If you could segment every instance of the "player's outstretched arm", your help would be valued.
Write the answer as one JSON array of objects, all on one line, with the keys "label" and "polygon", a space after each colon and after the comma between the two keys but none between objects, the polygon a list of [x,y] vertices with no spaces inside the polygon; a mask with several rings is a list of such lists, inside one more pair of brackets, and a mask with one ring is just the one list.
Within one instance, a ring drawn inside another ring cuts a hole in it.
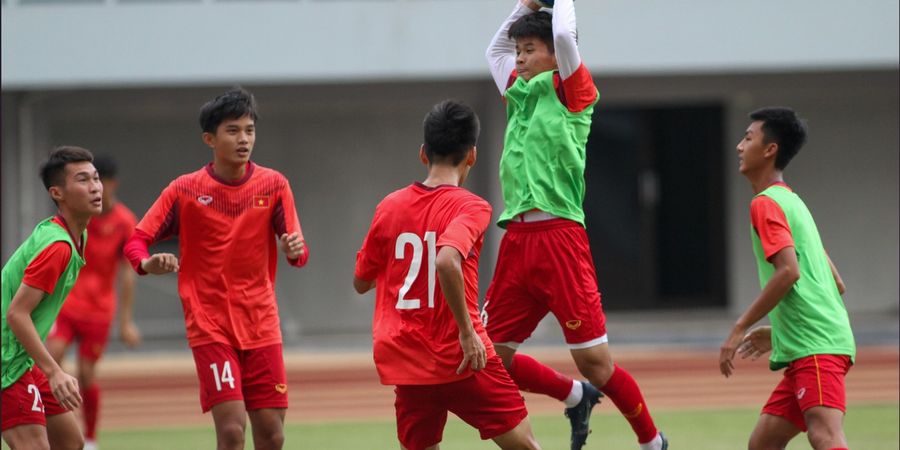
[{"label": "player's outstretched arm", "polygon": [[552,23],[555,53],[560,76],[563,80],[568,79],[580,66],[582,62],[577,45],[577,32],[575,11],[573,0],[556,0],[553,9]]},{"label": "player's outstretched arm", "polygon": [[78,408],[82,400],[79,391],[77,379],[64,372],[52,357],[44,345],[31,318],[31,314],[46,295],[44,291],[22,283],[13,298],[7,311],[7,321],[11,330],[28,354],[47,377],[53,394],[62,406],[70,410]]},{"label": "player's outstretched arm", "polygon": [[783,247],[769,259],[775,267],[775,272],[757,298],[737,321],[730,334],[726,339],[720,349],[720,372],[727,377],[733,373],[733,358],[749,327],[756,323],[769,313],[788,292],[800,276],[798,260],[793,246]]},{"label": "player's outstretched arm", "polygon": [[468,367],[476,371],[484,368],[486,364],[486,350],[483,343],[475,330],[466,304],[464,278],[462,268],[462,256],[456,248],[449,246],[442,246],[438,252],[435,262],[436,271],[441,289],[459,329],[459,339],[463,354],[463,359],[456,373],[463,373]]},{"label": "player's outstretched arm", "polygon": [[511,76],[515,68],[516,48],[515,42],[508,35],[509,29],[512,24],[521,17],[534,11],[527,4],[534,4],[529,0],[516,0],[516,5],[511,13],[503,23],[493,37],[486,51],[485,56],[488,62],[491,73],[497,87],[500,93],[504,94]]},{"label": "player's outstretched arm", "polygon": [[129,263],[123,261],[119,273],[119,303],[118,307],[119,311],[119,334],[121,339],[128,347],[133,348],[141,345],[141,335],[139,330],[133,320],[134,289],[136,276]]}]

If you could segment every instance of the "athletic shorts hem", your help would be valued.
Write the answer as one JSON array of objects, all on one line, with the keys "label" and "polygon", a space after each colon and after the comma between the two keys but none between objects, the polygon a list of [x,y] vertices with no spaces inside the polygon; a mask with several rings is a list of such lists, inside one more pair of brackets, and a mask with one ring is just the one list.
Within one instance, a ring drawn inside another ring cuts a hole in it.
[{"label": "athletic shorts hem", "polygon": [[479,431],[480,436],[482,440],[486,440],[493,439],[502,435],[514,429],[526,419],[528,415],[527,411],[522,411],[520,417],[513,419],[508,422],[510,426],[508,428],[484,432],[480,430]]},{"label": "athletic shorts hem", "polygon": [[243,396],[238,393],[237,395],[233,395],[228,397],[219,397],[214,400],[207,403],[201,405],[202,412],[207,413],[211,411],[214,407],[220,404],[230,401],[239,401],[243,402],[244,400]]},{"label": "athletic shorts hem", "polygon": [[604,334],[603,336],[584,342],[580,343],[568,343],[569,348],[574,350],[583,349],[589,348],[608,343],[608,334]]}]

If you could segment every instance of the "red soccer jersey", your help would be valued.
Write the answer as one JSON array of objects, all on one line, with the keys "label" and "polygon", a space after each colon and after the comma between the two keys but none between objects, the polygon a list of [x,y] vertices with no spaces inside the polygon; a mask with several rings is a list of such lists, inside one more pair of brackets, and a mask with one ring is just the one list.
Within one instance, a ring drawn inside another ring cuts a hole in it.
[{"label": "red soccer jersey", "polygon": [[[780,206],[771,198],[767,196],[757,196],[751,202],[750,212],[752,225],[760,239],[766,259],[767,260],[784,248],[794,246],[793,236],[785,215]],[[778,182],[777,185],[790,189],[785,183]]]},{"label": "red soccer jersey", "polygon": [[111,322],[114,316],[116,307],[116,281],[120,263],[124,261],[123,247],[135,228],[136,220],[134,214],[123,203],[117,203],[111,210],[99,216],[92,218],[88,224],[88,242],[85,248],[85,265],[82,269],[76,282],[64,304],[63,309],[71,317],[100,322]]},{"label": "red soccer jersey", "polygon": [[[214,174],[211,163],[198,171],[178,177],[166,188],[141,221],[126,247],[126,255],[138,272],[142,258],[148,257],[147,245],[175,235],[179,237],[179,257],[178,287],[184,311],[188,342],[191,347],[217,342],[239,349],[250,349],[281,343],[280,323],[274,289],[277,264],[276,235],[301,231],[292,193],[287,179],[277,171],[249,163],[245,177],[235,182],[220,179]],[[303,266],[308,258],[308,251],[298,260],[290,261],[292,265]]]},{"label": "red soccer jersey", "polygon": [[[72,248],[66,241],[58,241],[49,245],[31,261],[25,270],[22,283],[35,289],[39,289],[48,294],[53,292],[60,277],[67,267],[71,258]],[[72,235],[66,224],[64,219],[60,216],[55,216],[52,221],[65,229]],[[72,242],[78,242],[74,237]]]},{"label": "red soccer jersey", "polygon": [[478,259],[485,231],[490,221],[491,207],[486,201],[462,188],[453,186],[427,187],[419,182],[389,195],[377,206],[369,232],[357,256],[355,275],[359,280],[376,280],[376,302],[373,319],[373,350],[376,366],[383,384],[394,385],[442,384],[463,379],[473,374],[470,370],[455,374],[463,356],[459,343],[458,327],[442,293],[435,271],[435,260],[438,249],[443,246],[453,246],[465,258],[462,266],[468,311],[476,331],[484,343],[488,358],[496,354],[480,320],[478,309]]}]

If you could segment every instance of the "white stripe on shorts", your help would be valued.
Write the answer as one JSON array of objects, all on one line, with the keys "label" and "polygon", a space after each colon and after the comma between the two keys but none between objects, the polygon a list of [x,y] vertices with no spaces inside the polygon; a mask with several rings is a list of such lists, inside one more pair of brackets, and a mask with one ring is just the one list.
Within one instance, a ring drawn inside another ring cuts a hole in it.
[{"label": "white stripe on shorts", "polygon": [[599,345],[604,344],[608,342],[608,338],[607,334],[600,337],[586,342],[580,343],[568,344],[569,349],[584,349]]}]

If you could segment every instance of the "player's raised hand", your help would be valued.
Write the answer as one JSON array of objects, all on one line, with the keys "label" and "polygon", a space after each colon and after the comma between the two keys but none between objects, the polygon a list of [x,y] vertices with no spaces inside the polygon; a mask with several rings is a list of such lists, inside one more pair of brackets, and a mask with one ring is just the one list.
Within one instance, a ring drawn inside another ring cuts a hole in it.
[{"label": "player's raised hand", "polygon": [[755,360],[772,350],[771,335],[771,326],[760,326],[752,330],[744,336],[740,345],[738,351],[742,359],[750,358]]},{"label": "player's raised hand", "polygon": [[723,343],[720,350],[720,356],[719,360],[720,370],[723,375],[728,377],[732,374],[734,369],[733,360],[738,347],[743,340],[746,329],[735,325],[730,334]]},{"label": "player's raised hand", "polygon": [[305,248],[305,244],[298,231],[290,234],[284,233],[279,238],[279,247],[289,259],[296,259],[303,255]]},{"label": "player's raised hand", "polygon": [[82,402],[77,379],[60,369],[48,375],[48,381],[53,395],[62,406],[69,410],[73,410],[78,408]]},{"label": "player's raised hand", "polygon": [[474,329],[467,332],[460,332],[459,338],[461,347],[463,352],[463,359],[457,370],[457,374],[463,373],[467,368],[471,368],[474,372],[483,369],[486,365],[486,350],[483,343]]},{"label": "player's raised hand", "polygon": [[174,255],[170,253],[158,253],[141,261],[141,267],[145,272],[153,274],[163,274],[173,272],[177,272],[179,268],[178,258]]},{"label": "player's raised hand", "polygon": [[134,348],[140,345],[142,340],[141,335],[139,330],[133,321],[130,321],[121,323],[119,332],[121,340],[130,348]]}]

